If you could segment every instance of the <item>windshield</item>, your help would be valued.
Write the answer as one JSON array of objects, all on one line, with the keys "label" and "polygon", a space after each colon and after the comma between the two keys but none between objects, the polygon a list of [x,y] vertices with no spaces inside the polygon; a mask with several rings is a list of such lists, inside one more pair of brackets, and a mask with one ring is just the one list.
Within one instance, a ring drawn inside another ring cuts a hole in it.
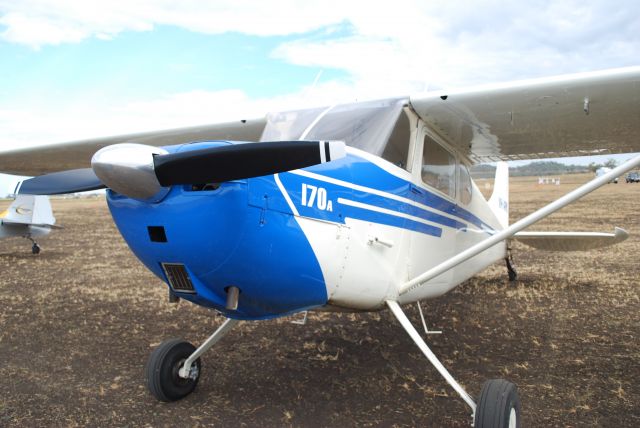
[{"label": "windshield", "polygon": [[268,114],[266,126],[260,141],[314,140],[343,140],[347,145],[361,149],[378,156],[383,154],[388,140],[408,98],[396,98],[333,106],[325,108],[320,108]]}]

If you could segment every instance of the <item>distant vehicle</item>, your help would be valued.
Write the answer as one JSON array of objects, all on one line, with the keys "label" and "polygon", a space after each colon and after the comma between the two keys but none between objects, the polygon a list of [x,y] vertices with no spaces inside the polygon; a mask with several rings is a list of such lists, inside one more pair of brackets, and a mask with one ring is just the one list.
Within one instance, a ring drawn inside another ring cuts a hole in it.
[{"label": "distant vehicle", "polygon": [[630,172],[626,177],[626,183],[631,183],[640,182],[640,174],[637,172]]},{"label": "distant vehicle", "polygon": [[[596,177],[600,177],[600,176],[604,175],[612,170],[611,168],[605,167],[600,167],[596,172]],[[618,182],[618,176],[610,181],[610,183],[614,183],[617,184]]]}]

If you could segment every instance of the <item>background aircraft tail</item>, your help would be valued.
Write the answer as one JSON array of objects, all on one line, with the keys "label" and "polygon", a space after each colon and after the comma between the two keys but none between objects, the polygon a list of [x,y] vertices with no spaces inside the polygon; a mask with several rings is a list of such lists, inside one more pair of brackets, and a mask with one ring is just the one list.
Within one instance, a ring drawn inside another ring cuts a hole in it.
[{"label": "background aircraft tail", "polygon": [[509,226],[509,168],[507,162],[498,162],[496,168],[496,173],[494,183],[494,190],[488,202],[491,209],[502,227],[505,228]]},{"label": "background aircraft tail", "polygon": [[56,223],[53,215],[51,205],[47,196],[21,195],[17,195],[17,197],[7,210],[0,215],[3,222],[8,223],[41,226],[52,226]]}]

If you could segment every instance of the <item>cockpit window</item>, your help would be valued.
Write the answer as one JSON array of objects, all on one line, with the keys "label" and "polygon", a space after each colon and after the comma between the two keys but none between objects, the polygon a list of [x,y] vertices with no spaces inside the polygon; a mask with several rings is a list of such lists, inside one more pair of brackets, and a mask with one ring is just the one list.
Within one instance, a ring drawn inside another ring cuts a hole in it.
[{"label": "cockpit window", "polygon": [[303,110],[284,112],[269,113],[267,116],[267,122],[262,134],[260,141],[290,141],[299,140],[305,132],[312,124],[327,108],[318,108]]},{"label": "cockpit window", "polygon": [[[347,145],[361,149],[377,156],[381,156],[400,166],[405,167],[406,157],[404,151],[408,151],[409,141],[408,133],[405,141],[400,141],[396,138],[390,140],[402,113],[403,106],[407,101],[407,98],[372,101],[333,106],[326,108],[295,111],[279,113],[271,113],[267,115],[267,123],[260,141],[315,140],[343,140]],[[387,148],[389,141],[393,141],[393,147]],[[409,130],[408,121],[405,116],[407,130]],[[406,148],[400,147],[400,143],[404,143]]]},{"label": "cockpit window", "polygon": [[445,194],[453,198],[455,197],[455,188],[456,160],[453,155],[429,136],[425,136],[424,140],[422,168],[421,176],[424,183],[431,186]]}]

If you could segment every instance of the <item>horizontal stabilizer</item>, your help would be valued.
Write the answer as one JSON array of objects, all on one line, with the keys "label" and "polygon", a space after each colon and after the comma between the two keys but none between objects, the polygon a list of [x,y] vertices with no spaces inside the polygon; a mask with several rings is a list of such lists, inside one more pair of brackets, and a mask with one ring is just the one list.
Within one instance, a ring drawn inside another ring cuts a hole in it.
[{"label": "horizontal stabilizer", "polygon": [[585,251],[617,244],[627,239],[629,235],[624,229],[616,227],[614,233],[582,232],[534,232],[524,231],[516,233],[514,238],[525,244],[538,249],[550,251]]},{"label": "horizontal stabilizer", "polygon": [[41,224],[22,222],[16,222],[8,220],[3,219],[2,222],[3,225],[7,225],[26,226],[31,226],[43,228],[54,229],[62,229],[65,227],[52,224],[43,223]]}]

